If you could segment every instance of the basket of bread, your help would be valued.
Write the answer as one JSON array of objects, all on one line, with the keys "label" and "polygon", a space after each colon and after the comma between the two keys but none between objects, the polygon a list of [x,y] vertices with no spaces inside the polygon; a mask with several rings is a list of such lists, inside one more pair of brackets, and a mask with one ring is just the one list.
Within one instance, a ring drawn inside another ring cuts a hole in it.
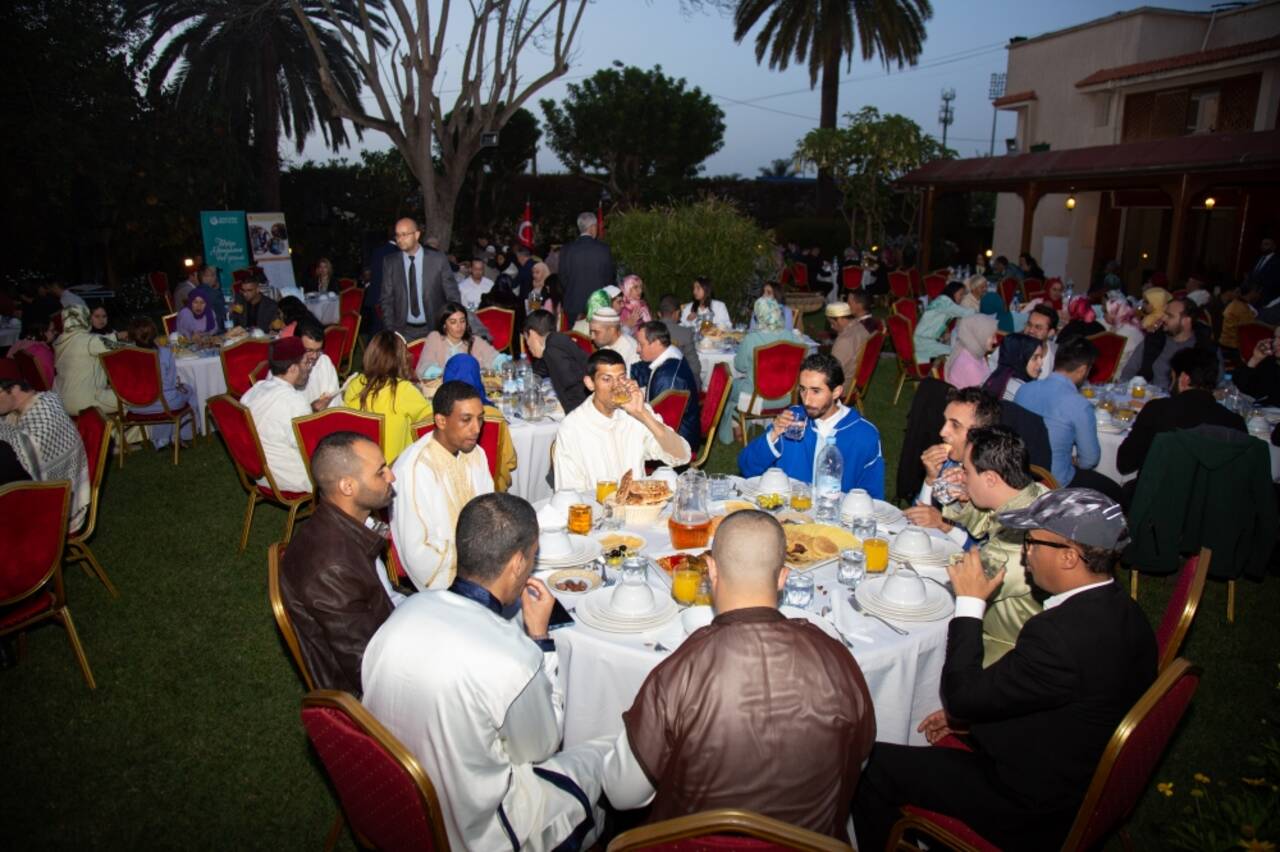
[{"label": "basket of bread", "polygon": [[651,525],[657,521],[662,511],[672,496],[670,486],[665,481],[654,479],[635,479],[629,470],[621,478],[618,489],[612,497],[616,507],[623,515],[624,525],[631,527],[638,527]]}]

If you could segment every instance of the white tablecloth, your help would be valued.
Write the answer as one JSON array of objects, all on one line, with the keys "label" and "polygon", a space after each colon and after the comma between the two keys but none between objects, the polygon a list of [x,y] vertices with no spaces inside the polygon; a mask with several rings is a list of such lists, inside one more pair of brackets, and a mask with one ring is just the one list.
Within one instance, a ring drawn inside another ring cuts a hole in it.
[{"label": "white tablecloth", "polygon": [[226,392],[225,380],[218,355],[215,351],[212,355],[194,356],[179,356],[176,361],[180,381],[193,391],[191,403],[196,415],[196,427],[202,435],[205,428],[205,406],[208,399]]},{"label": "white tablecloth", "polygon": [[17,342],[20,334],[20,325],[9,325],[0,328],[0,350],[5,349]]},{"label": "white tablecloth", "polygon": [[307,308],[322,325],[332,325],[338,323],[340,302],[339,298],[316,298],[319,294],[308,294],[304,300]]},{"label": "white tablecloth", "polygon": [[[606,633],[578,624],[553,632],[560,659],[560,675],[566,697],[564,745],[571,746],[598,736],[618,734],[622,729],[621,714],[629,708],[649,672],[669,654],[654,650],[655,640],[669,647],[684,635],[678,619],[650,633],[630,635]],[[898,636],[876,621],[853,615],[860,623],[859,630],[873,640],[869,643],[854,638],[854,654],[867,682],[876,712],[878,741],[922,745],[926,742],[915,728],[924,717],[940,708],[939,685],[945,654],[948,620],[902,625],[911,631],[908,636]],[[836,565],[832,564],[812,571],[817,588],[811,610],[819,613],[824,607],[845,604],[831,599],[831,591],[846,591],[835,582]],[[646,538],[646,555],[652,557],[672,552],[664,520],[658,527],[628,531]],[[670,595],[664,578],[650,577],[657,594]],[[573,596],[559,596],[568,608],[576,602]]]},{"label": "white tablecloth", "polygon": [[[1100,462],[1094,470],[1122,484],[1136,478],[1136,472],[1121,476],[1116,466],[1118,448],[1129,432],[1117,433],[1099,430],[1098,437],[1101,450]],[[1280,482],[1280,448],[1270,444],[1269,440],[1260,436],[1254,436],[1268,444],[1270,459],[1270,475],[1273,482]]]},{"label": "white tablecloth", "polygon": [[517,467],[513,472],[509,493],[519,496],[532,503],[550,497],[553,489],[547,483],[547,477],[551,468],[550,449],[559,428],[559,421],[550,419],[532,422],[510,417],[509,425],[512,442],[517,456]]}]

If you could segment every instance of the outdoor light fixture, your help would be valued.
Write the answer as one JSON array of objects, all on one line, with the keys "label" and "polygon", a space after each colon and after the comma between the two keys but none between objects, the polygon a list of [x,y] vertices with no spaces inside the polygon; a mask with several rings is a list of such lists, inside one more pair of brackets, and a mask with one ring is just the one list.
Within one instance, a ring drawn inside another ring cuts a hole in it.
[{"label": "outdoor light fixture", "polygon": [[1213,196],[1209,196],[1204,199],[1204,205],[1207,210],[1212,210],[1216,204],[1216,200]]},{"label": "outdoor light fixture", "polygon": [[989,248],[984,251],[984,256],[989,259],[993,256],[993,250]]},{"label": "outdoor light fixture", "polygon": [[1141,259],[1145,261],[1145,260],[1149,259],[1149,255],[1147,252],[1143,251],[1141,254]]},{"label": "outdoor light fixture", "polygon": [[878,245],[874,245],[870,248],[872,252],[878,252],[879,249]]},{"label": "outdoor light fixture", "polygon": [[184,258],[183,263],[184,267],[189,268],[193,267],[196,264],[192,258]]},{"label": "outdoor light fixture", "polygon": [[1065,201],[1065,206],[1067,210],[1074,210],[1076,206],[1076,199],[1074,194],[1069,194]]}]

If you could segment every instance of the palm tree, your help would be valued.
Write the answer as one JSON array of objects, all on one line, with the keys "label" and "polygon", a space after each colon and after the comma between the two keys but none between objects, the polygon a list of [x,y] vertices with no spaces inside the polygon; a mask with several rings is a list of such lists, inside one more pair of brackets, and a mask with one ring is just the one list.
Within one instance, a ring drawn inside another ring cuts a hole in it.
[{"label": "palm tree", "polygon": [[[932,16],[931,0],[738,0],[734,15],[734,40],[740,43],[755,26],[768,16],[755,39],[756,61],[763,62],[767,53],[770,70],[785,70],[792,60],[808,63],[812,87],[817,85],[820,71],[822,82],[820,128],[836,128],[841,59],[851,68],[854,51],[860,47],[861,58],[866,61],[878,56],[885,66],[915,64],[921,52],[925,36],[924,22]],[[829,174],[819,173],[818,206],[823,216],[832,214],[835,191]]]},{"label": "palm tree", "polygon": [[[345,126],[332,109],[322,89],[320,66],[289,0],[125,0],[125,25],[145,28],[145,38],[134,52],[135,68],[149,64],[148,94],[153,97],[170,87],[180,108],[199,110],[207,104],[219,104],[228,116],[232,139],[252,139],[258,165],[263,205],[272,211],[280,208],[280,134],[293,138],[300,154],[309,135],[318,128],[328,146],[335,151],[350,143]],[[329,26],[325,0],[304,0],[301,4],[312,20],[325,47],[335,83],[347,98],[356,100],[362,84],[360,73],[348,50]],[[329,0],[341,19],[360,26],[358,4],[352,0]],[[377,39],[385,45],[383,0],[367,0]]]}]

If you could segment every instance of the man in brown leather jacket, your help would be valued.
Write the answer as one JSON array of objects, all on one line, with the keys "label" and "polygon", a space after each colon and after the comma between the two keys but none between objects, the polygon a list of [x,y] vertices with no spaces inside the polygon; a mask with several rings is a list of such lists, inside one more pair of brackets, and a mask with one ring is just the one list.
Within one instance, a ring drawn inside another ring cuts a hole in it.
[{"label": "man in brown leather jacket", "polygon": [[318,505],[311,519],[300,528],[284,554],[280,580],[282,596],[298,638],[301,652],[316,688],[342,690],[361,696],[361,663],[367,643],[403,597],[391,587],[379,557],[386,545],[386,525],[370,517],[372,512],[391,504],[394,478],[377,443],[353,432],[338,432],[321,440],[310,461],[318,493]]}]

